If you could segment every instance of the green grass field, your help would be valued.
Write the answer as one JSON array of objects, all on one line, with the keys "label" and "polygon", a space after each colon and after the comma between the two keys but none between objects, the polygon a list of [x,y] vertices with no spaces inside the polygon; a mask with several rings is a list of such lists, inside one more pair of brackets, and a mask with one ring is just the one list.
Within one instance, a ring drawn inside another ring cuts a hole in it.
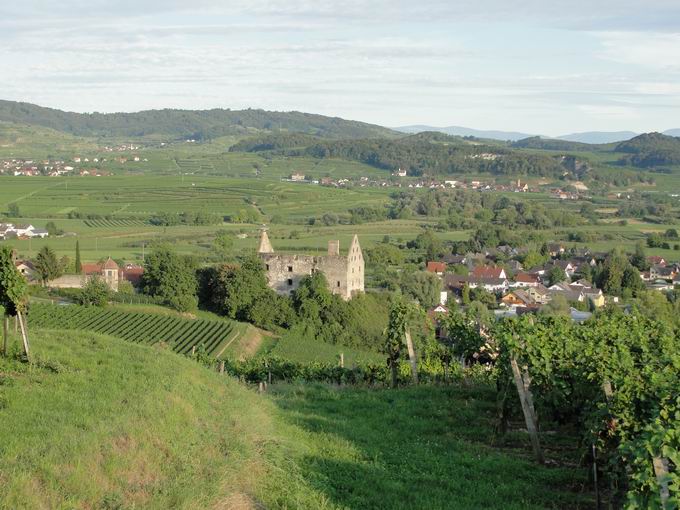
[{"label": "green grass field", "polygon": [[[538,466],[530,458],[527,438],[519,434],[503,446],[491,444],[495,406],[490,389],[469,387],[420,387],[392,391],[296,385],[275,387],[264,396],[163,348],[131,343],[89,332],[31,330],[32,364],[0,357],[0,508],[15,509],[56,508],[111,508],[186,509],[211,508],[331,509],[364,508],[419,509],[493,509],[592,508],[586,470],[579,469],[557,434],[543,438],[552,467]],[[12,338],[11,351],[16,352],[17,338]]]},{"label": "green grass field", "polygon": [[339,363],[341,352],[344,356],[345,366],[349,367],[360,362],[372,362],[376,363],[385,362],[385,356],[378,353],[335,344],[329,344],[302,334],[296,328],[285,333],[268,347],[264,348],[262,352],[289,360],[302,363],[316,362]]}]

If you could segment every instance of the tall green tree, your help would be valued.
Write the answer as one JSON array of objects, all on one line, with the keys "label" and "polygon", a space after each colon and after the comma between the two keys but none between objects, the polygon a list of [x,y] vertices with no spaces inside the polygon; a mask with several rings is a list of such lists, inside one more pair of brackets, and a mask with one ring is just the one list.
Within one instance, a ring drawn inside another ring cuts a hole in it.
[{"label": "tall green tree", "polygon": [[48,282],[57,278],[63,274],[63,269],[62,264],[57,257],[55,251],[45,244],[39,251],[34,262],[34,268],[43,286],[47,285]]},{"label": "tall green tree", "polygon": [[191,257],[180,256],[168,246],[162,245],[157,247],[146,257],[145,268],[142,281],[144,292],[147,294],[160,297],[167,305],[179,311],[185,312],[194,311],[198,305],[197,292],[196,263]]},{"label": "tall green tree", "polygon": [[4,310],[4,314],[12,316],[16,315],[17,311],[20,311],[25,304],[27,292],[27,284],[25,279],[16,268],[13,260],[11,248],[3,245],[0,249],[0,305]]},{"label": "tall green tree", "polygon": [[75,252],[75,270],[76,274],[81,274],[82,272],[82,263],[79,242],[77,239],[76,243]]},{"label": "tall green tree", "polygon": [[565,271],[557,265],[552,267],[548,273],[549,286],[551,286],[561,282],[565,280],[566,276],[565,275]]},{"label": "tall green tree", "polygon": [[19,205],[16,203],[10,203],[8,206],[8,216],[12,218],[20,218],[21,216]]},{"label": "tall green tree", "polygon": [[408,325],[408,308],[402,301],[396,300],[390,309],[388,326],[386,330],[386,337],[383,351],[387,357],[387,363],[390,369],[391,379],[391,388],[397,387],[398,373],[398,365],[404,354],[404,343],[403,341],[405,332]]},{"label": "tall green tree", "polygon": [[632,265],[636,268],[641,271],[645,271],[649,270],[650,266],[649,262],[647,261],[647,257],[643,245],[637,242],[634,254],[631,256],[630,261]]}]

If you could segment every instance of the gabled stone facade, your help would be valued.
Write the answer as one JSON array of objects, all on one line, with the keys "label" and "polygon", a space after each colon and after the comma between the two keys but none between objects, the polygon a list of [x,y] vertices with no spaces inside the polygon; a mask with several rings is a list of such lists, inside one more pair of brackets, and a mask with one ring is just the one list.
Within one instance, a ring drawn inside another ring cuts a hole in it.
[{"label": "gabled stone facade", "polygon": [[365,267],[363,255],[357,235],[355,235],[346,256],[340,255],[340,248],[339,241],[335,240],[329,241],[327,255],[322,256],[287,254],[275,253],[269,240],[266,231],[262,231],[258,253],[265,266],[269,286],[279,294],[288,295],[298,287],[301,280],[306,276],[318,271],[322,272],[325,276],[332,293],[340,295],[343,299],[347,300],[357,293],[364,292],[364,275]]}]

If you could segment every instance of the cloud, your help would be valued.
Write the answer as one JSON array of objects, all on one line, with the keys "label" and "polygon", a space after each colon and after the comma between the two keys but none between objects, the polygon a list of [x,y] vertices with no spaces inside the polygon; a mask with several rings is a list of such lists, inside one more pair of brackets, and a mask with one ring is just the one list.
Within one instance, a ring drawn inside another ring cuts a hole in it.
[{"label": "cloud", "polygon": [[600,58],[619,63],[626,64],[663,71],[680,72],[680,33],[660,33],[654,34],[634,32],[602,32],[595,34],[600,40],[603,49],[599,52]]}]

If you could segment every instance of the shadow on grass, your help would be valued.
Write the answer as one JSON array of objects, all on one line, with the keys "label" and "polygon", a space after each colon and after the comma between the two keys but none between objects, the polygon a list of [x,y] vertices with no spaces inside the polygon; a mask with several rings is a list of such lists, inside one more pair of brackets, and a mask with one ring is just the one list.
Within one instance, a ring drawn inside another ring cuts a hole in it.
[{"label": "shadow on grass", "polygon": [[435,387],[406,388],[397,390],[341,389],[318,385],[295,385],[276,387],[272,396],[290,423],[302,429],[310,448],[298,462],[306,480],[336,505],[348,508],[430,509],[483,508],[515,509],[538,508],[592,508],[592,499],[577,492],[587,480],[585,471],[565,468],[548,468],[537,465],[524,455],[491,447],[495,409],[493,393],[483,388]]}]

